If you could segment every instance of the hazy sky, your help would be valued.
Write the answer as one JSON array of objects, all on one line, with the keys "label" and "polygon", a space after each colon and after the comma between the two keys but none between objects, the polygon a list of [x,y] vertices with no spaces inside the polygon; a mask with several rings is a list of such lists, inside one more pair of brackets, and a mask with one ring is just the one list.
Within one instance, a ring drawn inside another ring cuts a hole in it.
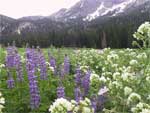
[{"label": "hazy sky", "polygon": [[0,14],[1,14],[15,18],[19,18],[25,16],[44,15],[43,16],[49,15],[57,11],[62,8],[67,8],[73,5],[78,1],[80,0],[0,0]]}]

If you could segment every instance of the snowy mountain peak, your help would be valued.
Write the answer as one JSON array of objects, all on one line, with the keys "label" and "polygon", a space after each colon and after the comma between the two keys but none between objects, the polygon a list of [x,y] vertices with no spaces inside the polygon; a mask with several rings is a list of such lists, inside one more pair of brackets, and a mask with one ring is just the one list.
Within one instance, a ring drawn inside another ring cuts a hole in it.
[{"label": "snowy mountain peak", "polygon": [[124,12],[124,11],[128,6],[129,5],[137,1],[135,0],[126,0],[117,2],[119,1],[117,0],[112,0],[114,1],[112,2],[116,4],[108,5],[107,2],[102,2],[99,7],[95,10],[96,11],[92,13],[87,15],[87,17],[83,19],[85,21],[86,20],[90,21],[100,16],[107,16],[105,15],[115,16],[120,13]]},{"label": "snowy mountain peak", "polygon": [[66,21],[72,19],[82,18],[82,20],[86,21],[90,21],[97,18],[98,17],[103,16],[108,16],[108,17],[112,16],[116,16],[120,14],[125,12],[127,10],[132,8],[132,6],[137,7],[137,6],[142,4],[150,0],[80,0],[80,1],[75,4],[75,5],[68,9],[62,10],[52,15],[53,19],[60,21]]}]

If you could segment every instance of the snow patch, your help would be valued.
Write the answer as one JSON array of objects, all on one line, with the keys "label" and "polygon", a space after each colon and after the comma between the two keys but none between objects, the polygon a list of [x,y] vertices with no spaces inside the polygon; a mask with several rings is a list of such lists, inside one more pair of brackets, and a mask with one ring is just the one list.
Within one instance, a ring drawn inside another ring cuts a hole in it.
[{"label": "snow patch", "polygon": [[104,3],[101,3],[99,7],[98,7],[96,11],[90,14],[85,18],[83,19],[84,21],[87,20],[91,21],[92,20],[99,16],[101,16],[99,12],[104,9],[106,9],[106,6],[105,8]]},{"label": "snow patch", "polygon": [[35,27],[32,23],[28,22],[23,22],[25,23],[21,23],[16,30],[16,33],[21,34],[21,32],[23,29],[30,28],[35,28]]},{"label": "snow patch", "polygon": [[80,8],[82,8],[84,6],[84,2],[85,1],[81,2]]},{"label": "snow patch", "polygon": [[87,17],[82,20],[85,21],[90,21],[100,16],[104,16],[108,14],[109,13],[114,11],[115,13],[112,15],[110,16],[115,16],[120,13],[124,12],[124,11],[127,7],[129,5],[137,1],[135,0],[129,0],[125,1],[119,4],[114,5],[111,7],[105,7],[104,3],[101,3],[99,7],[98,7],[96,11],[88,15],[87,16]]}]

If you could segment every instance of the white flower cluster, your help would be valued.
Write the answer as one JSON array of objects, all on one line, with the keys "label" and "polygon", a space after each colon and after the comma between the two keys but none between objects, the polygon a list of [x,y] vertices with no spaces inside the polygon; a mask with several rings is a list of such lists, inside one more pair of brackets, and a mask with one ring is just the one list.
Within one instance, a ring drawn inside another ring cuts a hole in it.
[{"label": "white flower cluster", "polygon": [[94,109],[91,108],[91,101],[87,98],[84,99],[86,100],[81,100],[78,104],[73,110],[73,113],[81,113],[79,112],[84,113],[94,113]]},{"label": "white flower cluster", "polygon": [[120,77],[121,73],[120,75],[120,72],[117,72],[113,73],[113,79],[116,80]]},{"label": "white flower cluster", "polygon": [[[137,32],[134,33],[133,36],[134,38],[143,42],[143,47],[150,47],[150,22],[146,22],[142,24],[138,29]],[[147,46],[147,44],[149,45]],[[149,44],[148,43],[149,43]]]},{"label": "white flower cluster", "polygon": [[121,77],[123,80],[124,81],[132,82],[130,81],[132,80],[136,80],[135,72],[133,72],[131,71],[131,67],[129,66],[124,68],[123,68],[122,72]]},{"label": "white flower cluster", "polygon": [[117,55],[114,51],[110,51],[112,52],[107,56],[107,59],[108,61],[115,60],[119,59],[118,53]]},{"label": "white flower cluster", "polygon": [[92,73],[90,77],[90,83],[92,84],[105,83],[110,80],[109,79],[109,78],[104,76],[104,72],[103,75],[101,77],[98,75],[94,73]]},{"label": "white flower cluster", "polygon": [[60,98],[56,100],[53,104],[53,105],[50,106],[49,111],[52,113],[67,113],[67,112],[72,110],[72,103],[67,100],[63,98]]},{"label": "white flower cluster", "polygon": [[139,27],[137,31],[142,34],[144,34],[146,32],[150,32],[150,23],[148,22],[143,23],[140,27]]},{"label": "white flower cluster", "polygon": [[124,89],[124,93],[126,96],[132,93],[132,88],[126,86]]},{"label": "white flower cluster", "polygon": [[133,66],[137,65],[138,63],[138,61],[133,59],[134,60],[132,60],[128,63]]},{"label": "white flower cluster", "polygon": [[134,113],[150,113],[150,105],[145,103],[139,102],[135,107],[131,108],[131,111]]},{"label": "white flower cluster", "polygon": [[0,113],[2,113],[2,109],[4,108],[5,100],[2,96],[1,91],[0,93]]},{"label": "white flower cluster", "polygon": [[53,105],[50,106],[49,111],[49,112],[54,113],[69,113],[67,112],[77,113],[81,112],[82,113],[94,113],[94,111],[91,106],[91,101],[87,98],[84,99],[86,100],[81,100],[78,104],[75,100],[67,101],[69,100],[62,98],[60,98],[56,100],[53,104]]},{"label": "white flower cluster", "polygon": [[140,101],[141,100],[141,96],[139,94],[132,92],[134,93],[132,93],[128,96],[127,103],[128,104],[129,104],[133,102]]},{"label": "white flower cluster", "polygon": [[89,68],[89,66],[85,66],[87,65],[83,66],[80,66],[81,71],[85,73],[86,73]]},{"label": "white flower cluster", "polygon": [[146,59],[147,57],[146,53],[144,52],[142,53],[137,55],[137,58],[140,59]]},{"label": "white flower cluster", "polygon": [[94,73],[92,73],[90,77],[90,82],[91,84],[97,82],[95,83],[99,82],[100,77],[98,77],[100,76]]}]

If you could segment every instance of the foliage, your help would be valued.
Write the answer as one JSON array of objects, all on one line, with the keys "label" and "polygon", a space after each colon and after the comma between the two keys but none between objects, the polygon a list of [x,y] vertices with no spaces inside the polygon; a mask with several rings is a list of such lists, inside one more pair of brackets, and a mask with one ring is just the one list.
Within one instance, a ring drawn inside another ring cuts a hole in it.
[{"label": "foliage", "polygon": [[[2,110],[7,113],[17,113],[24,112],[28,113],[35,112],[49,112],[50,105],[55,105],[55,101],[57,103],[57,88],[59,85],[63,85],[65,92],[65,104],[67,100],[69,106],[73,104],[81,106],[79,111],[91,109],[93,99],[97,106],[96,113],[102,112],[107,113],[137,113],[141,112],[144,113],[149,112],[150,100],[150,60],[150,54],[149,50],[127,49],[119,49],[115,50],[108,48],[102,50],[90,49],[69,49],[64,48],[60,49],[53,48],[49,48],[51,54],[56,60],[56,65],[58,68],[60,64],[63,65],[65,54],[67,54],[70,60],[70,70],[69,74],[61,78],[57,75],[55,75],[53,69],[49,65],[48,49],[43,49],[42,51],[46,59],[47,64],[47,80],[40,80],[40,71],[37,71],[36,75],[37,77],[37,83],[39,90],[41,99],[39,108],[35,109],[31,109],[30,104],[29,81],[27,77],[27,73],[25,68],[26,60],[25,53],[25,49],[20,49],[18,50],[21,57],[21,61],[23,64],[23,75],[24,81],[20,83],[17,79],[15,68],[11,69],[13,79],[15,80],[14,88],[10,89],[7,86],[7,82],[6,82],[8,78],[7,73],[5,62],[6,52],[5,48],[1,48],[0,54],[1,54],[0,60],[1,65],[0,68],[1,72],[0,79],[0,88],[4,98],[5,98],[5,108]],[[74,94],[75,82],[75,70],[79,64],[84,79],[84,74],[90,69],[91,73],[90,80],[90,88],[88,94],[78,103],[70,100],[75,100]],[[89,103],[87,109],[83,107],[87,104],[83,103],[88,100]],[[99,96],[104,93],[103,97]],[[63,109],[69,108],[65,106]],[[103,103],[102,105],[99,103]]]},{"label": "foliage", "polygon": [[136,31],[133,35],[135,39],[137,39],[138,42],[134,41],[133,44],[139,46],[140,48],[140,44],[139,43],[137,43],[141,41],[143,45],[143,48],[150,48],[150,23],[148,22],[143,23],[138,29],[137,32]]}]

